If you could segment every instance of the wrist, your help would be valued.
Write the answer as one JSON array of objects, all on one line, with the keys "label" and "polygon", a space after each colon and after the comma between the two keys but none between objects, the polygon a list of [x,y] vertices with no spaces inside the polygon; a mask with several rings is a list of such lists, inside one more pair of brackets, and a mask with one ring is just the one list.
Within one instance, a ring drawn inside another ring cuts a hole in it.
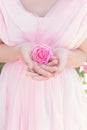
[{"label": "wrist", "polygon": [[77,50],[73,50],[69,51],[68,61],[67,66],[68,64],[68,67],[76,68],[81,66],[86,60],[87,58],[85,53],[79,49],[75,49]]},{"label": "wrist", "polygon": [[17,60],[21,59],[21,46],[23,45],[20,44],[16,44],[18,45],[14,46],[14,51],[16,55],[15,55]]},{"label": "wrist", "polygon": [[70,52],[70,50],[66,48],[58,48],[54,49],[54,52],[53,53],[56,57],[59,63],[61,63],[61,61],[66,68],[69,67],[69,60],[70,56],[69,58]]}]

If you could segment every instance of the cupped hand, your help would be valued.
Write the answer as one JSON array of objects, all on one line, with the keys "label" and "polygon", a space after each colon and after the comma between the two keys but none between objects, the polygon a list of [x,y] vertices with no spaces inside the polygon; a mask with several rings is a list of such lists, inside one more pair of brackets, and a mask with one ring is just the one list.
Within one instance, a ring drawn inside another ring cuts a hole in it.
[{"label": "cupped hand", "polygon": [[31,77],[32,79],[39,80],[48,80],[50,78],[59,74],[64,70],[67,65],[68,58],[69,54],[69,50],[65,48],[55,48],[51,51],[53,51],[53,56],[54,54],[53,60],[51,61],[47,64],[40,64],[32,60],[31,56],[31,52],[33,48],[33,46],[29,46],[29,44],[23,44],[21,47],[21,53],[23,61],[27,64],[27,66],[26,75]]},{"label": "cupped hand", "polygon": [[33,68],[33,62],[31,58],[31,51],[33,47],[33,46],[32,42],[31,45],[28,43],[24,43],[20,45],[20,49],[21,57],[25,64],[31,69]]},{"label": "cupped hand", "polygon": [[32,62],[35,63],[32,65],[34,65],[32,70],[31,72],[29,68],[27,69],[28,71],[27,70],[27,75],[32,77],[33,79],[40,80],[47,80],[52,77],[53,77],[53,72],[54,74],[57,70],[56,63],[57,65],[57,61],[58,60],[54,59],[49,63],[51,63],[53,64],[49,66],[49,65],[44,64],[40,64],[36,62]]},{"label": "cupped hand", "polygon": [[[68,61],[67,63],[69,55],[69,50],[65,48],[55,48],[54,50],[53,48],[53,53],[57,60],[58,60],[57,69],[57,70],[54,74],[55,76],[61,73],[62,71],[63,73],[63,71],[67,66]],[[47,64],[50,66],[53,64],[51,63]]]},{"label": "cupped hand", "polygon": [[[33,48],[33,46],[30,46],[27,42],[26,44],[22,44],[20,49],[22,60],[26,63],[27,67],[26,71],[28,72],[26,72],[27,76],[29,76],[34,79],[39,80],[46,80],[53,76],[53,75],[51,74],[57,70],[57,67],[53,66],[51,66],[40,64],[32,60],[31,56],[31,52]],[[55,57],[53,60],[54,64],[55,62]]]},{"label": "cupped hand", "polygon": [[[47,71],[51,73],[52,76],[50,77],[54,77],[64,71],[64,70],[67,66],[69,55],[69,50],[65,48],[55,48],[52,50],[54,57],[52,61],[51,61],[46,65],[40,65],[40,67]],[[46,78],[47,79],[51,78],[48,76],[47,78],[47,75],[44,75],[42,74],[37,77],[43,80]]]}]

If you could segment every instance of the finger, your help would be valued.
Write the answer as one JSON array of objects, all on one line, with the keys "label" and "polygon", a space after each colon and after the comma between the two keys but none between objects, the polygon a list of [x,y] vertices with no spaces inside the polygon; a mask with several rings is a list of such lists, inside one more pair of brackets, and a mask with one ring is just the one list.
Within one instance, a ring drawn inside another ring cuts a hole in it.
[{"label": "finger", "polygon": [[48,80],[48,77],[45,77],[38,74],[33,71],[31,72],[30,73],[28,69],[26,72],[26,75],[32,77],[32,79],[41,80]]},{"label": "finger", "polygon": [[26,71],[26,75],[28,76],[35,77],[39,75],[33,72],[30,72]]},{"label": "finger", "polygon": [[57,70],[54,74],[54,76],[58,75],[58,74],[62,73],[65,67],[65,64],[62,62],[60,62],[57,68]]},{"label": "finger", "polygon": [[52,61],[47,64],[49,66],[53,66],[58,64],[58,59],[57,61],[56,59]]},{"label": "finger", "polygon": [[40,65],[41,67],[42,68],[47,71],[51,72],[52,73],[57,71],[57,67],[55,66],[50,66],[44,65]]},{"label": "finger", "polygon": [[33,60],[32,62],[30,55],[28,58],[28,68],[32,69],[33,67]]},{"label": "finger", "polygon": [[29,50],[25,50],[23,53],[23,57],[22,55],[23,59],[30,69],[34,68],[33,67],[33,62],[31,58],[31,56]]},{"label": "finger", "polygon": [[47,80],[49,78],[47,77],[41,76],[34,72],[26,72],[26,76],[30,76],[32,79],[37,80]]},{"label": "finger", "polygon": [[42,68],[36,63],[34,65],[34,71],[39,74],[46,77],[51,77],[53,75],[51,73],[47,71]]},{"label": "finger", "polygon": [[49,62],[53,61],[53,60],[57,59],[56,56],[53,56],[52,59],[51,58]]},{"label": "finger", "polygon": [[35,80],[43,81],[41,80],[45,81],[43,80],[48,80],[50,78],[46,77],[40,76],[36,76],[32,78]]},{"label": "finger", "polygon": [[56,56],[53,56],[53,59],[56,59]]},{"label": "finger", "polygon": [[40,74],[37,74],[33,69],[31,70],[28,66],[26,69],[26,75],[29,76],[38,76]]},{"label": "finger", "polygon": [[33,68],[31,68],[28,66],[27,65],[26,71],[29,72],[34,72]]}]

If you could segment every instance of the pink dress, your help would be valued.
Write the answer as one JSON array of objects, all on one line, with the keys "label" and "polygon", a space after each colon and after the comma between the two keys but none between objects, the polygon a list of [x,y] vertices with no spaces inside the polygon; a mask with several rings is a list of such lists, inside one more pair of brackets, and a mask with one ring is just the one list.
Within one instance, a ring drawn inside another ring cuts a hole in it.
[{"label": "pink dress", "polygon": [[[26,66],[22,60],[17,60],[17,61],[6,63],[4,67],[0,76],[0,130],[87,130],[87,108],[83,90],[81,80],[77,73],[74,69],[66,69],[60,74],[56,78],[52,78],[46,81],[39,81],[33,80],[29,77],[26,76],[25,70]],[[22,43],[29,42],[29,44],[42,44],[44,43],[49,45],[52,47],[65,47],[68,49],[74,49],[80,46],[83,40],[87,39],[87,0],[61,0],[56,3],[49,11],[44,17],[41,17],[26,11],[20,2],[20,0],[0,0],[0,38],[3,42],[9,46],[18,45],[16,44]]]}]

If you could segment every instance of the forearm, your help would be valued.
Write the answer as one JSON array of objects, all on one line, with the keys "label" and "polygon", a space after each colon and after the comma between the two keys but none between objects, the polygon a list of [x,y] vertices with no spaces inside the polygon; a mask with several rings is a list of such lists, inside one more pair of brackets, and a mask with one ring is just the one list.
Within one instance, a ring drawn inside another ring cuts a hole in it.
[{"label": "forearm", "polygon": [[79,49],[75,49],[77,50],[69,51],[69,53],[67,65],[68,67],[77,68],[75,67],[80,67],[82,64],[83,66],[83,64],[87,59],[87,54],[83,51]]},{"label": "forearm", "polygon": [[20,58],[20,45],[12,46],[8,46],[2,43],[0,43],[0,62],[5,62],[3,63],[8,62],[9,62],[17,60]]}]

